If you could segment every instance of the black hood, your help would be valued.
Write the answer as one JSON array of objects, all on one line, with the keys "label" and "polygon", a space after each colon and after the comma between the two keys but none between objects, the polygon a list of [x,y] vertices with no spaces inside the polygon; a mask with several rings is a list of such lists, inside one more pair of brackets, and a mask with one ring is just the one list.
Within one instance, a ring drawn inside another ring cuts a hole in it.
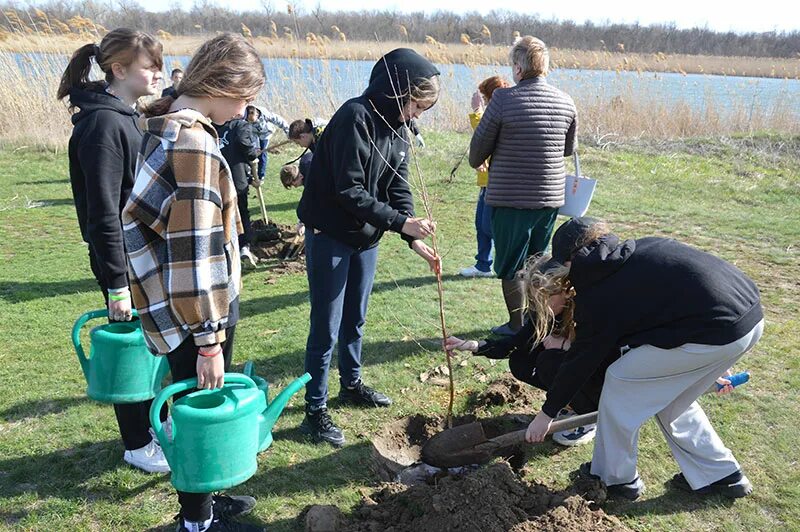
[{"label": "black hood", "polygon": [[135,109],[116,97],[109,94],[103,89],[88,89],[70,88],[69,98],[71,105],[81,109],[72,116],[72,123],[75,125],[88,116],[98,110],[111,110],[121,114],[130,116],[137,115]]},{"label": "black hood", "polygon": [[590,244],[579,249],[573,258],[570,269],[569,278],[578,293],[582,287],[587,287],[617,272],[631,256],[635,250],[636,244],[634,240],[621,241],[616,235],[609,234],[594,241]]},{"label": "black hood", "polygon": [[[424,78],[430,78],[441,73],[432,63],[412,49],[404,48],[398,48],[386,54],[376,62],[371,72],[369,84],[364,93],[373,103],[380,114],[395,128],[400,126],[398,102],[394,95],[407,95],[409,91],[409,83]],[[400,102],[401,106],[405,104],[406,100],[404,97]]]}]

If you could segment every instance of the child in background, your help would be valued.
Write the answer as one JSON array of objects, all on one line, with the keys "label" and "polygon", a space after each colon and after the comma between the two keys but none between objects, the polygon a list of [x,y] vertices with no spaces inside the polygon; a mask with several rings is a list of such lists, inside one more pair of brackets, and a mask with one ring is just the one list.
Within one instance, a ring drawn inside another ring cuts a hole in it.
[{"label": "child in background", "polygon": [[222,154],[229,166],[238,198],[238,206],[244,231],[239,237],[239,244],[241,259],[251,267],[255,267],[257,260],[250,249],[253,233],[248,207],[248,188],[251,183],[255,186],[260,186],[260,181],[255,183],[252,172],[252,163],[260,156],[259,141],[250,121],[240,118],[236,118],[216,127],[219,137],[219,143]]},{"label": "child in background", "polygon": [[327,122],[321,119],[313,119],[306,118],[295,120],[290,124],[289,129],[288,138],[295,143],[309,151],[314,152],[316,145],[326,126]]},{"label": "child in background", "polygon": [[[257,52],[241,35],[223,34],[203,43],[189,64],[177,98],[165,97],[146,107],[145,134],[139,154],[134,188],[123,212],[123,225],[134,304],[139,312],[145,339],[151,352],[167,356],[174,382],[196,377],[200,389],[220,389],[232,361],[234,335],[239,316],[241,280],[240,260],[236,238],[241,229],[234,181],[219,148],[214,123],[221,124],[243,115],[246,104],[261,91],[266,77]],[[256,502],[252,497],[178,491],[180,507],[178,532],[260,532],[264,527],[235,521],[233,517],[251,512]],[[237,436],[225,433],[214,435],[220,439]]]},{"label": "child in background", "polygon": [[164,89],[161,94],[161,97],[170,96],[177,99],[177,90],[179,85],[183,78],[184,73],[182,69],[177,68],[172,70],[170,78],[172,82],[171,86]]},{"label": "child in background", "polygon": [[[477,184],[480,188],[475,214],[475,224],[477,243],[476,265],[461,269],[459,273],[465,277],[493,277],[494,275],[491,269],[492,261],[492,208],[485,202],[486,188],[488,181],[488,170],[489,160],[476,169]],[[473,95],[471,101],[473,112],[469,114],[470,123],[474,131],[480,121],[483,111],[497,88],[504,88],[510,86],[506,80],[499,76],[492,76],[479,84],[478,89]]]},{"label": "child in background", "polygon": [[271,136],[274,134],[277,128],[281,128],[288,137],[289,135],[289,125],[285,119],[279,115],[271,112],[263,107],[251,105],[247,107],[246,116],[247,121],[251,123],[254,131],[258,139],[258,147],[260,151],[258,162],[257,176],[259,180],[263,181],[265,176],[268,160],[268,148]]}]

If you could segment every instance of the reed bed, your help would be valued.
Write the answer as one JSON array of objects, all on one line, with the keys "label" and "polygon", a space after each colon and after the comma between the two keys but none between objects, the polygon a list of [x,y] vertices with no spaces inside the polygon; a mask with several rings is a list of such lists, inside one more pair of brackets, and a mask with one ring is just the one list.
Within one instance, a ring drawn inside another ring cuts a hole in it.
[{"label": "reed bed", "polygon": [[[588,52],[552,50],[553,83],[574,96],[579,112],[580,133],[583,143],[603,145],[631,138],[671,139],[694,136],[727,135],[767,131],[790,134],[800,134],[800,95],[793,84],[786,89],[786,98],[759,99],[756,94],[748,99],[722,98],[712,92],[701,96],[701,105],[690,105],[684,98],[666,97],[657,90],[660,77],[687,75],[687,90],[691,89],[691,64],[700,72],[779,77],[795,80],[800,74],[800,60],[776,60],[753,58],[703,58],[699,56],[641,56],[619,52]],[[511,78],[507,62],[508,46],[473,45],[466,37],[461,44],[442,44],[431,38],[421,44],[398,42],[349,42],[343,33],[332,31],[335,38],[308,33],[299,40],[288,27],[281,36],[255,37],[244,24],[241,32],[252,40],[264,58],[268,82],[257,101],[290,120],[303,117],[329,117],[344,100],[358,94],[366,85],[371,62],[396,46],[412,46],[440,65],[444,90],[438,105],[420,122],[423,129],[467,131],[469,98],[480,80],[495,73]],[[50,30],[21,30],[0,35],[0,143],[63,149],[71,131],[70,114],[65,104],[54,99],[59,78],[72,51],[86,42],[98,42],[105,29],[83,19],[61,26],[50,20]],[[175,66],[185,66],[191,54],[207,36],[175,37],[160,31],[159,36],[165,45],[165,75]],[[581,89],[580,73],[572,68],[596,70],[602,78]]]}]

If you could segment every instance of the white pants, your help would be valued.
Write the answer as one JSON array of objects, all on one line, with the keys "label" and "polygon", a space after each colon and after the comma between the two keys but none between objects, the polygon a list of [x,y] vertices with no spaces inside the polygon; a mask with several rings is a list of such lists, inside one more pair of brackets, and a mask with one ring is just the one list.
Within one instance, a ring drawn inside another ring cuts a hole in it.
[{"label": "white pants", "polygon": [[687,344],[668,350],[646,345],[632,349],[608,368],[600,400],[597,429],[591,471],[608,485],[628,483],[637,477],[637,454],[639,428],[647,420],[654,415],[684,476],[693,489],[701,488],[737,471],[739,466],[731,451],[724,445],[696,400],[745,353],[755,345],[762,336],[764,325],[763,319],[747,334],[735,342],[722,346]]}]

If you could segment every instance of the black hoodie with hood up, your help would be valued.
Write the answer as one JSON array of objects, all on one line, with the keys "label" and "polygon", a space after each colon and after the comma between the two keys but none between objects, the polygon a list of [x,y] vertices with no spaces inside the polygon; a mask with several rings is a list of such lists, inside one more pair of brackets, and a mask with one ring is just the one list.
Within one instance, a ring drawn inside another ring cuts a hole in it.
[{"label": "black hoodie with hood up", "polygon": [[616,353],[612,358],[619,358],[620,348],[650,345],[667,350],[689,343],[712,345],[725,345],[742,338],[764,318],[758,289],[746,275],[731,264],[715,256],[671,239],[654,237],[621,241],[614,235],[607,235],[578,251],[571,264],[569,279],[576,292],[574,320],[576,324],[576,337],[567,353],[542,408],[544,413],[553,418],[565,406],[601,364],[609,364],[608,353]]},{"label": "black hoodie with hood up", "polygon": [[72,88],[69,95],[70,104],[80,110],[72,116],[73,130],[68,150],[71,185],[82,237],[90,246],[100,271],[98,281],[107,289],[128,287],[126,261],[120,215],[133,187],[137,154],[141,146],[142,134],[138,124],[138,114],[134,108],[101,88],[93,89]]},{"label": "black hoodie with hood up", "polygon": [[[376,245],[385,231],[390,230],[400,233],[407,218],[414,215],[413,197],[407,181],[410,150],[404,124],[399,120],[404,99],[398,103],[393,94],[408,94],[409,82],[440,74],[434,65],[412,50],[400,48],[388,53],[374,65],[368,88],[363,94],[344,103],[330,120],[316,145],[310,171],[297,212],[299,218],[306,226],[324,233],[359,250],[367,249]],[[410,243],[411,237],[401,235]]]}]

